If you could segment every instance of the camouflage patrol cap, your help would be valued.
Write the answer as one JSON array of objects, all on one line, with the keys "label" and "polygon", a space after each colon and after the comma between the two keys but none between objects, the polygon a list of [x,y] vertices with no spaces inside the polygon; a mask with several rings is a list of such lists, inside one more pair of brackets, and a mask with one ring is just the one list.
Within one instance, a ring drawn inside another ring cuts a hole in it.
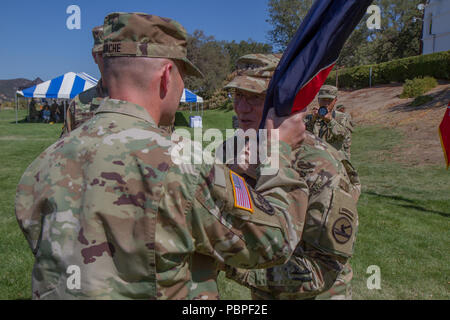
[{"label": "camouflage patrol cap", "polygon": [[92,50],[94,53],[98,53],[103,51],[103,42],[104,38],[103,29],[103,25],[101,25],[93,28],[92,33],[94,41],[94,45]]},{"label": "camouflage patrol cap", "polygon": [[203,77],[202,73],[187,58],[187,33],[183,26],[174,20],[144,13],[128,13],[116,12],[106,16],[104,22],[104,40],[103,55],[106,57],[125,57],[123,56],[136,57],[165,58],[179,61],[185,65],[186,74],[198,77]]},{"label": "camouflage patrol cap", "polygon": [[321,99],[335,99],[337,96],[338,91],[337,87],[328,85],[323,85],[325,86],[322,86],[319,92],[318,98]]},{"label": "camouflage patrol cap", "polygon": [[277,67],[282,55],[280,54],[249,54],[238,59],[237,64],[238,69],[233,80],[223,88],[233,88],[254,93],[261,94],[266,92],[274,72]]}]

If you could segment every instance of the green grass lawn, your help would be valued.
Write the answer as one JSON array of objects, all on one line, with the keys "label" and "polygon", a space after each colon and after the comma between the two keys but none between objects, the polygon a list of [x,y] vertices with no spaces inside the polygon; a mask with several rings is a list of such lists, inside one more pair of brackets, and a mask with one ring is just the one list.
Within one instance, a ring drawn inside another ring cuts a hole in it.
[{"label": "green grass lawn", "polygon": [[[353,299],[449,299],[450,268],[449,264],[450,232],[450,173],[442,167],[410,167],[391,161],[389,155],[392,148],[404,144],[408,139],[395,130],[376,127],[361,127],[353,133],[352,161],[360,174],[363,185],[363,191],[359,203],[360,222],[355,255],[351,262],[354,270]],[[2,164],[0,173],[0,299],[29,299],[31,295],[31,273],[33,257],[14,217],[14,200],[17,183],[27,166],[47,147],[59,137],[61,125],[15,123],[15,115],[12,110],[0,111],[0,151]],[[222,130],[231,127],[231,118],[234,112],[218,111],[204,111],[203,123],[205,128],[218,128]],[[233,282],[226,280],[221,272],[219,279],[220,296],[225,299],[250,299],[249,291]],[[381,268],[381,290],[368,290],[366,284],[368,276],[365,271],[373,264]],[[181,113],[188,122],[189,111]],[[25,116],[21,111],[19,119]]]}]

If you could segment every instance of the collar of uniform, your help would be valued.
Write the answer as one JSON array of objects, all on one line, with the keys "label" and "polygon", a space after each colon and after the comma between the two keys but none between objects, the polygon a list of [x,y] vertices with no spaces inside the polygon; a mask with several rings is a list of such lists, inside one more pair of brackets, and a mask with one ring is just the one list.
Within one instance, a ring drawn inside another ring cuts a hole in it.
[{"label": "collar of uniform", "polygon": [[99,97],[106,98],[108,96],[108,92],[107,88],[104,87],[103,84],[102,78],[99,78],[101,79],[97,82],[96,89],[97,94]]},{"label": "collar of uniform", "polygon": [[156,123],[147,111],[142,107],[136,104],[129,102],[115,99],[105,98],[101,103],[97,110],[96,114],[101,113],[117,113],[132,116],[146,121],[156,126]]}]

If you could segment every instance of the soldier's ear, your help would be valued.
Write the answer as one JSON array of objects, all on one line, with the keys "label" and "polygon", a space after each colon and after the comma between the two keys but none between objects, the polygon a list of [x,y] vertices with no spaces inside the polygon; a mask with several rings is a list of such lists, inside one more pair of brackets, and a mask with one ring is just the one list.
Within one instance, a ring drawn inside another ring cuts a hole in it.
[{"label": "soldier's ear", "polygon": [[162,72],[160,78],[160,99],[164,99],[168,92],[171,79],[171,72],[173,67],[171,63],[168,63],[163,66]]}]

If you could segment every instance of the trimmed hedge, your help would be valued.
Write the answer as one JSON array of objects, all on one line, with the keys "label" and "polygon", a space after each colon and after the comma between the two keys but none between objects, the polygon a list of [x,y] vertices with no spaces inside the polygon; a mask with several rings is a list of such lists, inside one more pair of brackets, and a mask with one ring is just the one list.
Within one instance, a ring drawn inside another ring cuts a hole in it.
[{"label": "trimmed hedge", "polygon": [[[368,65],[360,66],[339,70],[338,77],[338,83],[340,88],[362,88],[369,87],[370,67],[373,66],[372,75],[372,85],[387,84],[394,82],[404,82],[408,79],[412,79],[418,77],[430,76],[442,80],[450,80],[450,51],[411,57],[391,61],[374,65]],[[335,69],[330,74],[326,81],[326,84],[335,85],[336,81]]]}]

